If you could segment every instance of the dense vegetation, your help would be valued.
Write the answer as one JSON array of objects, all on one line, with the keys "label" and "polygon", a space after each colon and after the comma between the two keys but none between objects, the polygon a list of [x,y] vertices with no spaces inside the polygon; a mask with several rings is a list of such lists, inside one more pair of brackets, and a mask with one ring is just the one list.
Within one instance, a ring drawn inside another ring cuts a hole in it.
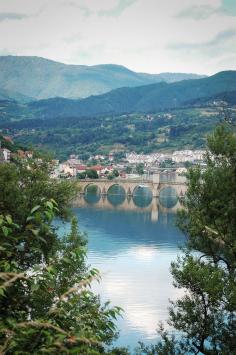
[{"label": "dense vegetation", "polygon": [[50,180],[48,176],[48,165],[45,160],[18,160],[9,164],[0,164],[0,310],[1,314],[0,325],[0,354],[88,354],[126,354],[126,350],[118,349],[109,350],[109,344],[115,339],[117,332],[113,320],[120,314],[120,309],[101,304],[99,298],[90,291],[89,286],[92,280],[99,277],[97,270],[89,269],[86,265],[86,241],[84,236],[78,231],[76,219],[72,219],[71,232],[63,237],[59,237],[57,230],[53,227],[53,218],[68,218],[67,206],[76,192],[75,187],[70,183]]},{"label": "dense vegetation", "polygon": [[83,158],[92,154],[107,153],[113,149],[120,151],[132,151],[148,153],[159,150],[165,151],[170,150],[191,148],[196,149],[205,147],[206,136],[214,127],[216,123],[220,120],[219,109],[214,107],[209,108],[195,108],[162,112],[150,115],[137,114],[125,115],[116,117],[110,116],[106,117],[76,118],[55,118],[44,120],[36,120],[32,119],[2,123],[1,127],[6,129],[9,134],[15,135],[14,140],[20,143],[45,148],[55,152],[57,157],[64,159],[74,153],[78,154]]},{"label": "dense vegetation", "polygon": [[179,224],[188,237],[188,241],[184,255],[172,264],[172,274],[174,278],[174,286],[184,289],[184,296],[171,305],[169,324],[181,335],[174,337],[170,336],[161,326],[162,341],[155,346],[149,347],[141,346],[141,354],[156,355],[162,355],[203,354],[207,355],[236,354],[236,221],[236,136],[232,131],[232,127],[219,126],[208,141],[209,153],[206,158],[207,168],[204,172],[197,168],[190,169],[189,176],[188,190],[184,204],[186,208],[180,214]]}]

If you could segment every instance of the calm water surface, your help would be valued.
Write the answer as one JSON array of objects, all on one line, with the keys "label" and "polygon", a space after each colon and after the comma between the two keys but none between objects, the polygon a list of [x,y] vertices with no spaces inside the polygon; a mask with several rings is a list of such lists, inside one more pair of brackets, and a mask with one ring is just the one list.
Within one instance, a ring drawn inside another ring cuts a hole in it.
[{"label": "calm water surface", "polygon": [[175,225],[176,213],[178,206],[175,194],[168,190],[158,199],[153,199],[146,194],[138,194],[132,199],[127,199],[121,194],[114,193],[104,199],[96,194],[91,194],[78,198],[74,212],[78,218],[80,229],[88,234],[88,263],[101,270],[102,278],[100,284],[94,284],[93,288],[96,293],[100,294],[103,301],[110,300],[112,304],[121,306],[124,310],[124,317],[117,322],[120,331],[120,336],[117,342],[120,345],[129,345],[131,349],[135,347],[138,341],[142,341],[146,343],[154,342],[157,337],[156,329],[159,321],[165,321],[168,316],[169,299],[175,300],[180,294],[172,285],[172,280],[169,269],[171,261],[175,260],[180,251],[178,247],[183,245],[185,238]]}]

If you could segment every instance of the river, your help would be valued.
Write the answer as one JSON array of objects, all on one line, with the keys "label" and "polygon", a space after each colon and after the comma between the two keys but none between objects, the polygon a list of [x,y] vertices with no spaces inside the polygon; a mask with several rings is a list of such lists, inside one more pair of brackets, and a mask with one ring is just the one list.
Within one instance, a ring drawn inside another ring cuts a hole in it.
[{"label": "river", "polygon": [[148,344],[155,341],[158,336],[156,332],[159,320],[165,322],[168,316],[169,299],[175,300],[181,294],[180,290],[175,289],[172,284],[172,278],[170,272],[170,265],[180,252],[179,247],[184,244],[185,238],[176,226],[176,212],[179,206],[175,194],[172,189],[166,189],[159,199],[153,199],[145,192],[128,199],[120,193],[116,191],[108,197],[102,197],[97,193],[89,193],[85,196],[78,197],[73,210],[79,221],[80,230],[86,232],[88,236],[88,263],[100,270],[102,277],[101,282],[93,285],[93,290],[100,295],[103,301],[110,300],[113,305],[118,305],[124,309],[124,316],[116,322],[120,331],[120,335],[116,345],[129,346],[132,350],[140,340]]}]

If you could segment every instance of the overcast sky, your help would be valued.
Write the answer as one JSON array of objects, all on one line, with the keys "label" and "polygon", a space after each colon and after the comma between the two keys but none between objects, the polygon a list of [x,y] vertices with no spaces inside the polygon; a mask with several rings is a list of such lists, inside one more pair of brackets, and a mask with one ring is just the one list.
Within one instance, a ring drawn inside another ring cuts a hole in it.
[{"label": "overcast sky", "polygon": [[236,69],[236,0],[0,0],[0,55],[34,55],[48,58],[66,63],[91,65],[105,63],[114,63],[123,65],[135,71],[157,73],[165,71],[180,72],[190,72],[210,74],[227,69]]}]

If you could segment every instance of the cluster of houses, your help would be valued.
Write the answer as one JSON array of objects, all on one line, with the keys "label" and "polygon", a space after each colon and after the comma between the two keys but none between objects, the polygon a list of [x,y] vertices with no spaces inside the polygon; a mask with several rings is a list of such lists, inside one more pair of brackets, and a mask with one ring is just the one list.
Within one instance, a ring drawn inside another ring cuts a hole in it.
[{"label": "cluster of houses", "polygon": [[138,154],[134,152],[126,154],[126,159],[128,163],[133,164],[138,164],[142,163],[146,165],[157,165],[167,160],[171,160],[175,163],[182,163],[189,162],[193,163],[203,161],[206,151],[204,150],[182,150],[180,151],[173,151],[175,152],[169,154],[159,153],[154,153],[145,155],[143,154]]},{"label": "cluster of houses", "polygon": [[165,154],[156,153],[148,154],[138,154],[134,152],[132,152],[127,154],[126,155],[126,159],[129,164],[138,164],[142,163],[146,165],[149,164],[156,164],[169,159],[171,158],[171,155]]},{"label": "cluster of houses", "polygon": [[204,156],[206,153],[206,151],[204,150],[194,150],[196,151],[190,150],[183,150],[181,151],[177,151],[173,152],[172,157],[172,161],[174,161],[176,163],[182,163],[189,162],[193,163],[202,161],[204,160]]},{"label": "cluster of houses", "polygon": [[[67,161],[59,163],[59,160],[51,160],[51,177],[54,178],[66,177],[64,178],[75,177],[85,175],[90,171],[96,172],[96,176],[100,178],[110,177],[118,172],[118,176],[123,178],[130,177],[130,172],[134,173],[134,167],[141,163],[143,164],[146,172],[150,172],[154,169],[160,166],[161,163],[170,160],[175,164],[176,172],[180,174],[185,173],[184,163],[188,162],[195,163],[202,162],[206,151],[202,150],[183,150],[179,151],[175,151],[171,154],[158,153],[146,154],[138,154],[134,152],[127,153],[124,159],[119,163],[114,163],[114,156],[112,151],[108,156],[101,155],[91,156],[88,160],[87,165],[80,160],[77,155],[71,155]],[[32,158],[34,154],[30,151],[19,150],[13,153],[8,149],[0,146],[0,162],[10,162],[11,157],[27,158]],[[5,140],[10,142],[11,138],[9,137],[4,137]],[[94,159],[94,166],[92,163]]]},{"label": "cluster of houses", "polygon": [[[106,177],[110,174],[112,174],[114,170],[118,169],[120,171],[125,166],[119,164],[115,166],[112,164],[103,166],[98,164],[96,165],[86,165],[82,163],[79,159],[75,158],[71,158],[66,161],[61,163],[57,160],[52,161],[52,164],[54,168],[52,170],[51,177],[55,178],[62,177],[75,177],[80,175],[81,174],[91,170],[96,171],[98,177],[101,178]],[[119,176],[125,177],[125,173],[120,172]]]},{"label": "cluster of houses", "polygon": [[[12,157],[13,158],[20,158],[25,159],[32,158],[33,156],[33,152],[31,151],[24,151],[19,149],[19,150],[13,152],[9,149],[1,146],[2,143],[0,139],[0,163],[9,163]],[[7,136],[2,136],[2,141],[4,141],[6,143],[10,143],[10,145],[14,145],[14,143],[11,137]]]},{"label": "cluster of houses", "polygon": [[15,157],[22,158],[31,158],[33,157],[33,153],[31,151],[27,151],[19,150],[16,152],[12,153],[9,149],[5,148],[0,148],[0,163],[9,163],[11,159],[11,158]]}]

